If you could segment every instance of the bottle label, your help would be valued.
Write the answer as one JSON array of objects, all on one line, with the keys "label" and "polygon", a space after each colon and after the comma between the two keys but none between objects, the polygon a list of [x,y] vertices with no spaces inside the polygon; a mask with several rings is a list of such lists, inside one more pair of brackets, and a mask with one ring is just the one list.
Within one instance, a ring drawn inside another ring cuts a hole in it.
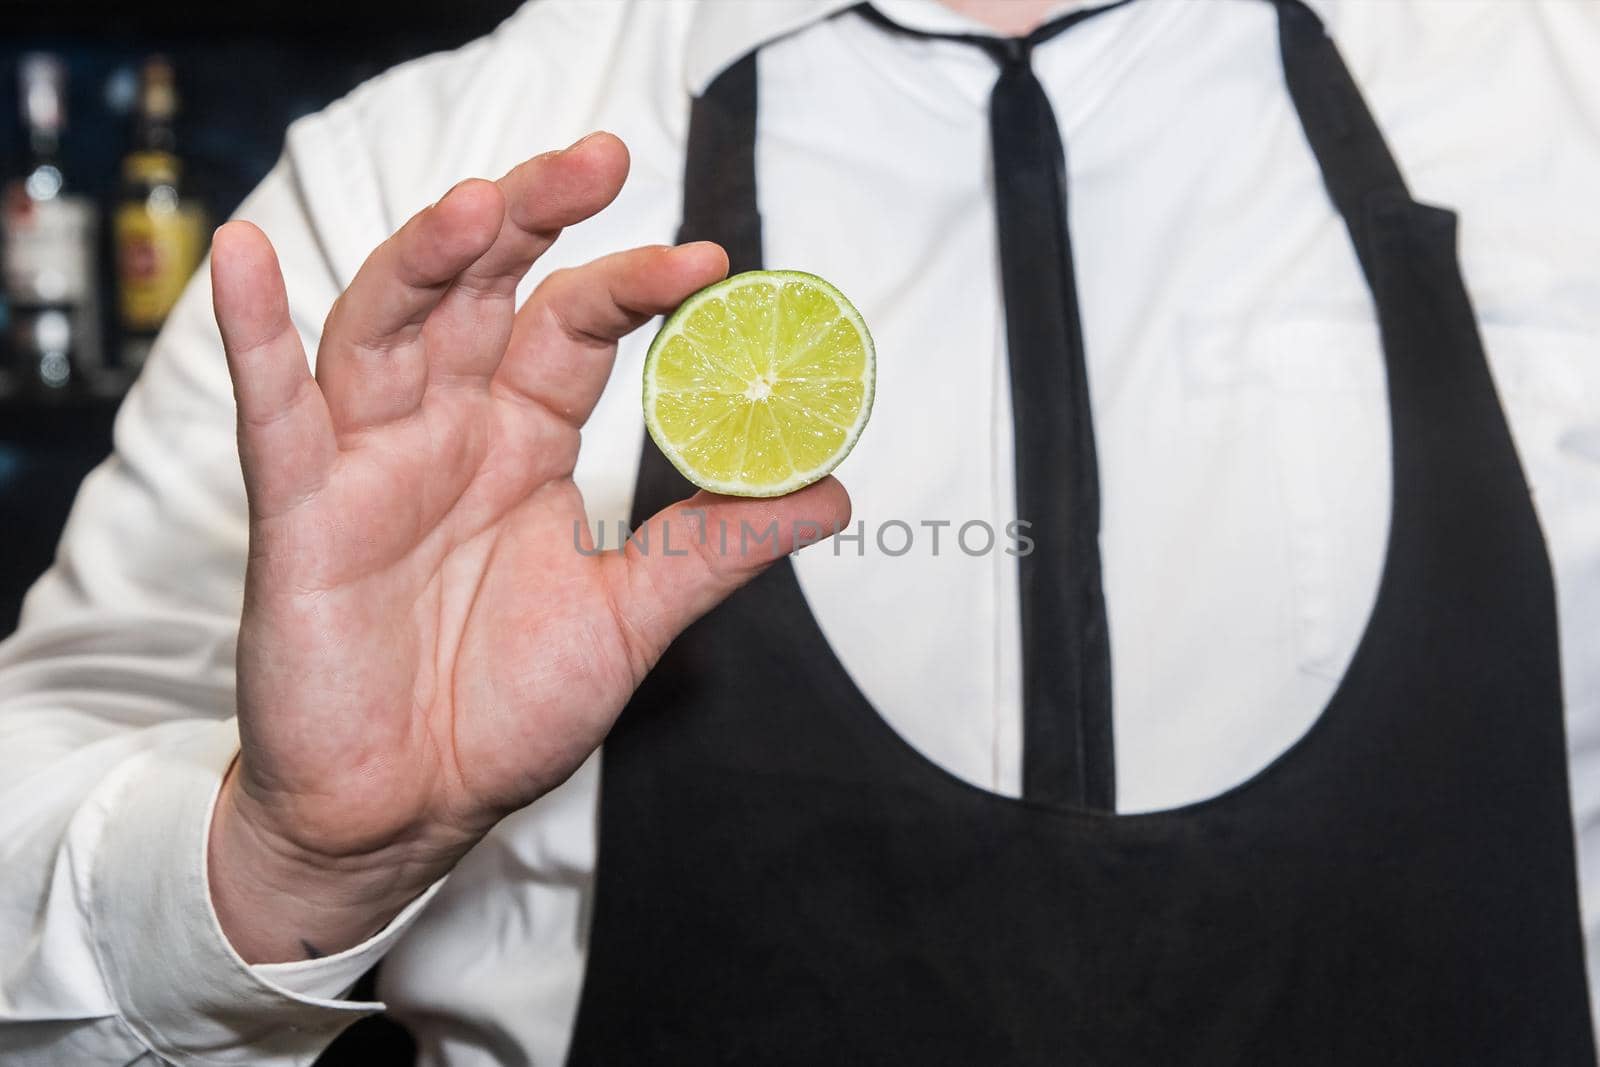
[{"label": "bottle label", "polygon": [[4,240],[0,250],[0,273],[8,298],[15,304],[78,304],[90,298],[94,287],[95,212],[91,201],[73,196],[40,201],[31,200],[19,189],[11,189],[4,198]]},{"label": "bottle label", "polygon": [[182,201],[163,205],[140,201],[122,203],[115,216],[115,228],[121,321],[124,329],[131,332],[153,332],[161,326],[199,263],[203,249],[203,216],[197,205]]}]

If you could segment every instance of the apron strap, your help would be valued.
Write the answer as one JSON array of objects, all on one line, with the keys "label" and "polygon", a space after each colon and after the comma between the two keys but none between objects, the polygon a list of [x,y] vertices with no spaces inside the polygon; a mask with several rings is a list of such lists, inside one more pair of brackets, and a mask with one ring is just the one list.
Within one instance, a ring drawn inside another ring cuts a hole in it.
[{"label": "apron strap", "polygon": [[[676,238],[680,243],[705,239],[720,244],[729,255],[729,274],[762,268],[762,226],[756,200],[755,145],[757,108],[757,54],[753,51],[723,70],[692,103],[687,141],[682,222]],[[659,510],[693,494],[695,488],[670,464],[647,433],[643,445],[630,522],[635,529]]]},{"label": "apron strap", "polygon": [[757,53],[752,51],[722,71],[692,104],[688,134],[682,223],[678,236],[679,241],[712,240],[722,245],[730,257],[730,275],[761,268],[763,258],[761,221],[757,208],[755,145],[758,98],[757,81]]},{"label": "apron strap", "polygon": [[1397,164],[1359,88],[1318,16],[1300,0],[1272,0],[1278,12],[1281,58],[1286,84],[1305,134],[1316,159],[1329,195],[1350,231],[1362,268],[1370,283],[1375,282],[1376,257],[1366,222],[1370,203],[1376,198],[1411,199]]}]

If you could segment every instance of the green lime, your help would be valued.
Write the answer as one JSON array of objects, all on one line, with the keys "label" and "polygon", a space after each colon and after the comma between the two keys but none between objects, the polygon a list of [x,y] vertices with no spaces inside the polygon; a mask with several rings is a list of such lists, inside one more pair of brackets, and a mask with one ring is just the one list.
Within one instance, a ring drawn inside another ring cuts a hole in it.
[{"label": "green lime", "polygon": [[840,291],[820,277],[796,271],[753,271],[732,276],[691,296],[669,317],[651,345],[645,361],[643,403],[647,429],[666,457],[695,485],[720,494],[767,497],[790,493],[827,475],[848,455],[869,418],[874,396],[875,357],[872,339],[860,314]]}]

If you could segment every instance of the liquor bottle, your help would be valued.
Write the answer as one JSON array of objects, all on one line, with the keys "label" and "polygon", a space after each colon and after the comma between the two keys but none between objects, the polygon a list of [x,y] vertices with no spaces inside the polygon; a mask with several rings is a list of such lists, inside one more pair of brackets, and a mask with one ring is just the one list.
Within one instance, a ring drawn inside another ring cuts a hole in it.
[{"label": "liquor bottle", "polygon": [[76,193],[67,181],[60,160],[61,141],[66,129],[66,74],[64,64],[54,56],[36,53],[22,56],[19,68],[19,92],[27,154],[19,175],[0,192],[0,285],[4,286],[14,389],[60,397],[75,389],[86,378],[93,378],[102,368],[98,293],[95,278],[97,215],[93,200]]},{"label": "liquor bottle", "polygon": [[152,57],[144,64],[134,122],[132,146],[122,163],[122,187],[114,218],[122,366],[131,373],[141,365],[161,327],[204,254],[205,215],[200,203],[184,195],[182,162],[178,154],[175,124],[179,102],[172,65],[163,57]]}]

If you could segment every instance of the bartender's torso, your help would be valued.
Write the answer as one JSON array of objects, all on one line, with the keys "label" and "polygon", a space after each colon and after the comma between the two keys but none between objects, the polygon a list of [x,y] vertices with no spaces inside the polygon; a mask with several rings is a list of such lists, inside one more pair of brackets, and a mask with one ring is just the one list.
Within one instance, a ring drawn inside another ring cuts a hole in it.
[{"label": "bartender's torso", "polygon": [[[1073,236],[1100,467],[1104,577],[1111,637],[1118,811],[1147,812],[1201,802],[1248,779],[1308,732],[1344,674],[1373,607],[1390,516],[1390,450],[1382,352],[1370,294],[1284,88],[1272,5],[1255,0],[1136,0],[1042,46],[1033,59],[1068,144]],[[468,53],[408,67],[299,128],[289,140],[338,270],[461,174],[499,172],[526,154],[598,126],[618,131],[634,153],[633,177],[615,208],[567,234],[535,273],[627,245],[670,240],[678,225],[688,101],[727,63],[760,43],[757,158],[767,265],[815,271],[838,284],[868,316],[880,351],[878,398],[872,425],[839,475],[852,493],[863,540],[809,549],[794,560],[799,585],[832,651],[873,708],[921,756],[985,791],[1019,791],[1022,718],[1016,570],[1002,531],[1015,514],[1005,331],[998,274],[986,105],[995,64],[971,47],[897,37],[859,18],[773,5],[581,5],[545,0]],[[1600,624],[1600,244],[1600,22],[1577,5],[1420,2],[1318,4],[1418,198],[1460,211],[1463,273],[1555,569],[1579,876],[1591,893],[1600,882],[1600,839],[1583,840],[1600,807],[1600,659],[1585,642]],[[470,856],[384,965],[382,995],[444,1062],[560,1061],[568,1044],[584,971],[596,850],[597,766],[593,761],[561,789],[503,824]],[[593,517],[614,529],[629,514],[642,433],[634,388],[647,335],[625,342],[613,384],[586,430],[578,478]],[[884,2],[886,15],[920,29],[973,29],[932,4]],[[954,535],[973,520],[1001,532],[993,551],[967,553]],[[351,210],[350,188],[368,181],[383,191]]]}]

